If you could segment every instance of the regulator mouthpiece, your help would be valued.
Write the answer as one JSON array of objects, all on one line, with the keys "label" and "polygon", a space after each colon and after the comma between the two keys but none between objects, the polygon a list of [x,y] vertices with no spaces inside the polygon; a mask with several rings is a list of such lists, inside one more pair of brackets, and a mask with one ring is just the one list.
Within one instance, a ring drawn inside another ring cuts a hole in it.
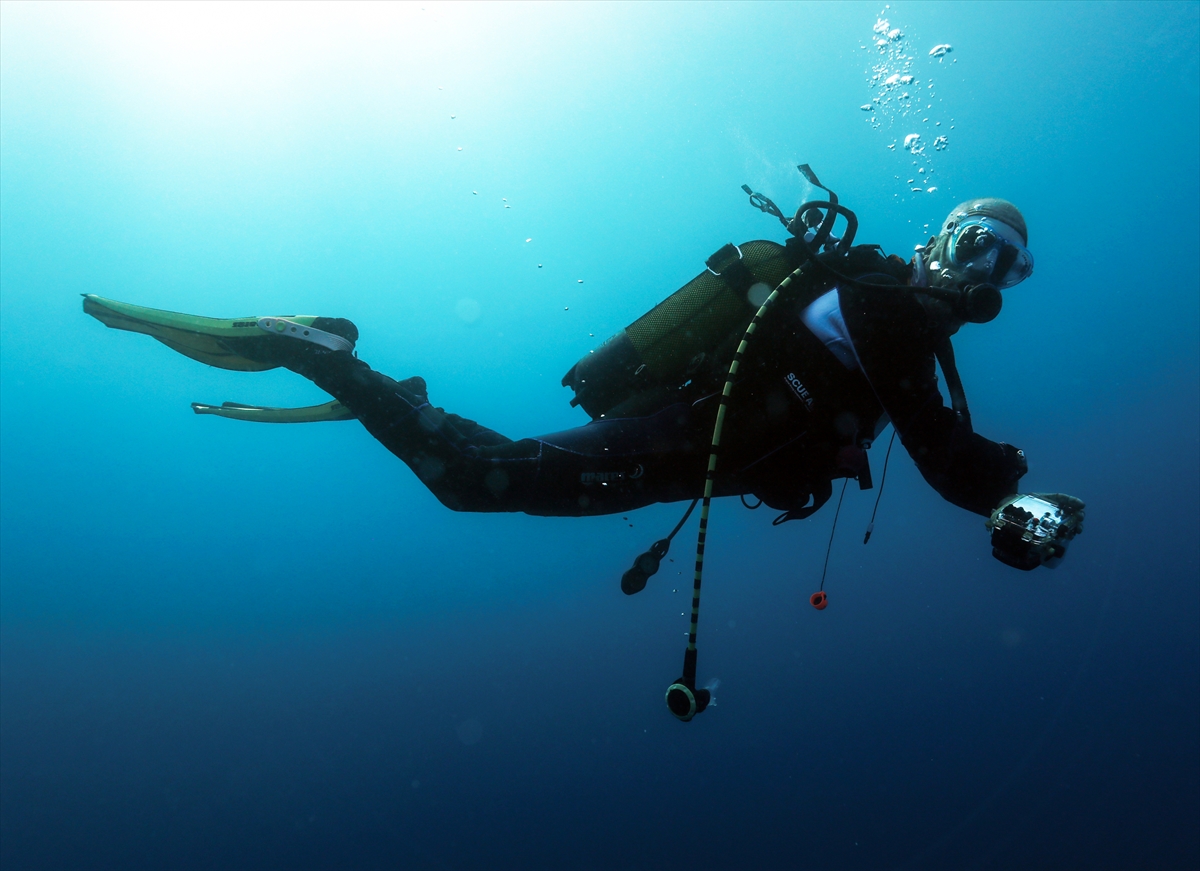
[{"label": "regulator mouthpiece", "polygon": [[990,322],[1000,313],[1003,303],[1002,295],[996,286],[984,283],[968,286],[962,290],[959,304],[963,314],[968,322],[980,324]]},{"label": "regulator mouthpiece", "polygon": [[918,292],[950,304],[958,315],[965,321],[971,323],[988,323],[1000,313],[1003,303],[1002,295],[994,285],[983,283],[974,285],[964,284],[957,288],[941,288],[933,286],[922,288],[918,288]]}]

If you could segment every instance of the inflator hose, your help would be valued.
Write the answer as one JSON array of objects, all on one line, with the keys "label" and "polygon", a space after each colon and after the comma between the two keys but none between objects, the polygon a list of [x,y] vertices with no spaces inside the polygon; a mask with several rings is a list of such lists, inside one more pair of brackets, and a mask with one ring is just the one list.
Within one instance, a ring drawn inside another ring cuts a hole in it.
[{"label": "inflator hose", "polygon": [[[667,691],[667,702],[674,715],[685,722],[704,709],[702,705],[686,705],[680,704],[688,694],[683,692],[684,687],[694,695],[698,692],[694,686],[697,651],[696,644],[705,543],[722,433],[734,382],[742,360],[762,318],[780,296],[804,270],[806,263],[791,272],[771,293],[757,311],[748,325],[731,362],[719,402],[711,443],[701,507],[694,573],[692,608],[687,648],[685,654],[683,677]],[[685,683],[690,677],[690,685]]]}]

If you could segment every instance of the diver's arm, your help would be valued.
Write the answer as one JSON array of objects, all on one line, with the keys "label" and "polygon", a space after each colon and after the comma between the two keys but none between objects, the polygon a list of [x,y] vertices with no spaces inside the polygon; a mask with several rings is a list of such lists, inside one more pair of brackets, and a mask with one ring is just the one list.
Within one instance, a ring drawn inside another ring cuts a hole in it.
[{"label": "diver's arm", "polygon": [[910,389],[886,383],[882,391],[876,390],[896,429],[901,441],[927,482],[951,503],[982,516],[988,516],[1000,501],[1016,492],[1018,482],[1027,469],[1024,453],[1011,445],[994,442],[970,430],[950,409],[945,407],[936,389],[921,403]]},{"label": "diver's arm", "polygon": [[949,502],[986,517],[1002,499],[1016,492],[1018,481],[1027,469],[1024,454],[1010,445],[994,442],[975,433],[944,404],[937,386],[934,350],[941,338],[929,327],[924,309],[911,294],[899,290],[895,295],[853,288],[839,292],[840,304],[863,371],[906,448],[926,480]]}]

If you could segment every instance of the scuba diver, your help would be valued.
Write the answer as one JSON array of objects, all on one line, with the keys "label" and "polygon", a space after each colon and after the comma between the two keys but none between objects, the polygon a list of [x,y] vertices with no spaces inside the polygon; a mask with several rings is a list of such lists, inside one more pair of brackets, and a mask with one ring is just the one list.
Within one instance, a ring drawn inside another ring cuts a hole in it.
[{"label": "scuba diver", "polygon": [[[285,366],[335,397],[330,403],[301,409],[192,403],[196,413],[267,422],[356,419],[451,510],[579,516],[626,512],[657,502],[692,501],[677,529],[640,556],[621,584],[626,594],[642,590],[697,501],[703,499],[690,632],[683,677],[668,690],[667,704],[682,721],[705,709],[709,695],[695,686],[695,637],[704,539],[712,496],[752,497],[780,513],[774,522],[808,518],[830,499],[837,478],[873,487],[866,451],[889,423],[927,482],[947,501],[986,518],[995,557],[1024,571],[1061,561],[1068,541],[1082,529],[1084,503],[1066,494],[1020,494],[1017,484],[1028,468],[1023,451],[974,432],[950,340],[965,323],[987,323],[1001,311],[1001,291],[1016,286],[1034,272],[1025,219],[1014,204],[982,197],[961,203],[910,261],[868,245],[853,245],[858,218],[803,164],[799,171],[829,198],[803,204],[790,219],[767,197],[743,186],[753,206],[777,218],[790,233],[785,245],[763,240],[725,246],[708,258],[704,272],[572,366],[562,380],[592,422],[561,432],[515,440],[433,405],[422,377],[392,380],[355,356],[358,328],[346,319],[308,316],[251,317],[225,320],[159,311],[85,294],[84,310],[111,327],[150,335],[183,354],[214,366],[249,372]],[[935,365],[940,363],[951,402],[947,408],[939,391]],[[840,237],[832,232],[839,216],[845,225]],[[811,603],[825,607],[823,587]]]}]

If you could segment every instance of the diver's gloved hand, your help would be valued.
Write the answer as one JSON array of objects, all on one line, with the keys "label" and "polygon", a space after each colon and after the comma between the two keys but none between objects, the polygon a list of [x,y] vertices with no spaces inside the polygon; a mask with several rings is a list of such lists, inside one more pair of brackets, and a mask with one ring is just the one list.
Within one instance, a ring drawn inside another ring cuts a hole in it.
[{"label": "diver's gloved hand", "polygon": [[1015,494],[1002,500],[986,523],[991,533],[993,556],[1008,565],[1027,571],[1043,565],[1051,568],[1058,564],[1065,555],[1067,545],[1082,529],[1085,512],[1085,502],[1067,494],[1051,493],[1047,494]]}]

